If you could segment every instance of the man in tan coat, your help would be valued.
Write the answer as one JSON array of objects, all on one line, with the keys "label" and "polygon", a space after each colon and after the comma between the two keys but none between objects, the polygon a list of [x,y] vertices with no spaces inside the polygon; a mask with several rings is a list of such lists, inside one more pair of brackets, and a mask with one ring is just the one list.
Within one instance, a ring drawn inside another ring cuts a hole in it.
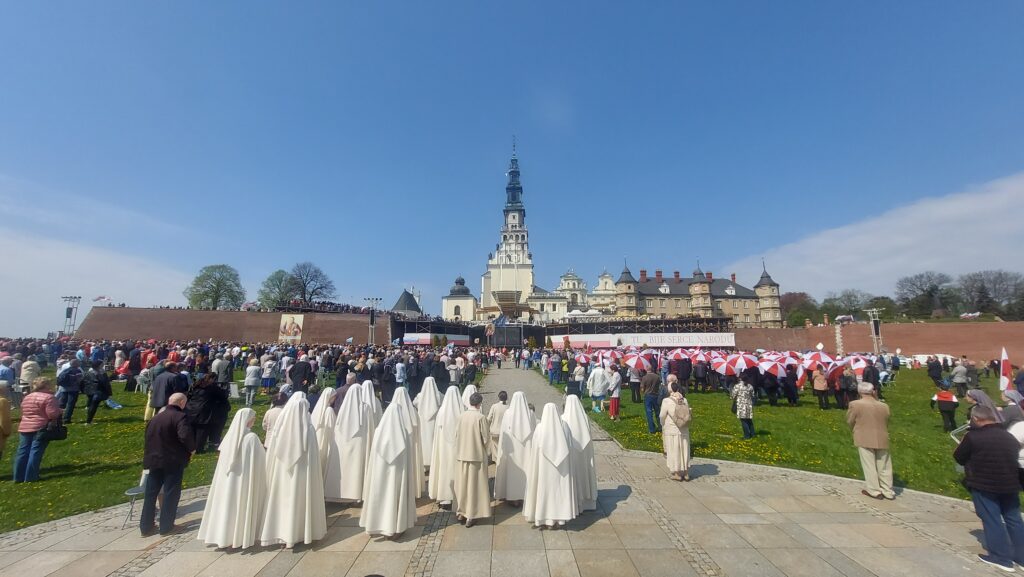
[{"label": "man in tan coat", "polygon": [[471,527],[477,519],[490,517],[492,513],[488,477],[488,447],[490,439],[490,427],[487,419],[480,411],[482,396],[478,393],[473,393],[469,399],[470,409],[460,415],[457,422],[455,440],[457,465],[455,483],[455,495],[457,506],[457,518],[461,521],[465,521],[467,527]]},{"label": "man in tan coat", "polygon": [[847,421],[853,432],[854,443],[858,448],[865,480],[865,487],[862,491],[863,495],[877,499],[894,499],[892,466],[889,451],[889,439],[887,426],[890,415],[890,408],[876,398],[874,387],[871,383],[863,382],[858,385],[859,400],[850,402],[847,414]]}]

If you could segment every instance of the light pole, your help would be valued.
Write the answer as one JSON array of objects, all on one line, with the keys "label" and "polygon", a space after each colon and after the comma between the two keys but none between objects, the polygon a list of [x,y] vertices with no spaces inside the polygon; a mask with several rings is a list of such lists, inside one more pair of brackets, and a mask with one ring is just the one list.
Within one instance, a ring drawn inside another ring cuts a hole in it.
[{"label": "light pole", "polygon": [[370,312],[368,330],[368,344],[374,344],[375,326],[376,321],[375,316],[375,312],[378,305],[382,302],[382,298],[376,297],[364,297],[364,300],[370,308]]}]

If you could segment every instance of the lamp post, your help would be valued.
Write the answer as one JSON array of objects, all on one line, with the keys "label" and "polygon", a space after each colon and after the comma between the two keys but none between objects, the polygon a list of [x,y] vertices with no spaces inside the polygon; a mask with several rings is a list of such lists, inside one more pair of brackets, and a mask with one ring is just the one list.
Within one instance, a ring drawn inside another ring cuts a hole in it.
[{"label": "lamp post", "polygon": [[375,317],[377,306],[382,302],[382,298],[376,297],[364,297],[364,300],[370,308],[370,312],[368,330],[368,344],[374,344],[375,326],[376,321]]}]

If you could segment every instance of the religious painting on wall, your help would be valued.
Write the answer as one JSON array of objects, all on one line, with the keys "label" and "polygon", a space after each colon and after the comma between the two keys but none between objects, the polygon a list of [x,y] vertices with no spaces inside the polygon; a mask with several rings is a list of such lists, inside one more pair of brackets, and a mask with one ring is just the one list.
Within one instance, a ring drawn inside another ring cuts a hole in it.
[{"label": "religious painting on wall", "polygon": [[296,343],[301,342],[304,316],[300,315],[282,314],[278,340],[283,342]]}]

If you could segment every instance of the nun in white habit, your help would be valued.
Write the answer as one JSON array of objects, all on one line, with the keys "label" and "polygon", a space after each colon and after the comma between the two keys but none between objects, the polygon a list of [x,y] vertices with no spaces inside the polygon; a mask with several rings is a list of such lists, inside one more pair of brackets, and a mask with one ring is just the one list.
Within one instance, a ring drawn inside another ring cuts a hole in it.
[{"label": "nun in white habit", "polygon": [[318,457],[318,447],[305,394],[296,391],[290,398],[275,425],[275,434],[267,453],[268,496],[266,516],[260,539],[263,546],[282,544],[289,548],[298,543],[309,544],[324,537],[327,531],[323,479]]},{"label": "nun in white habit", "polygon": [[514,502],[517,506],[521,506],[526,494],[528,471],[532,447],[532,438],[536,425],[534,415],[530,410],[524,393],[517,391],[513,395],[508,407],[503,416],[501,429],[499,434],[494,484],[495,499]]},{"label": "nun in white habit", "polygon": [[414,525],[416,520],[415,485],[413,470],[416,459],[408,421],[407,410],[403,403],[392,402],[384,412],[374,436],[374,442],[367,468],[367,495],[362,507],[359,524],[368,534],[392,537],[399,535]]},{"label": "nun in white habit", "polygon": [[403,405],[403,425],[409,429],[410,439],[414,452],[414,460],[413,475],[416,498],[422,497],[425,487],[424,464],[419,419],[417,411],[408,393],[408,389],[404,387],[397,387],[393,395],[391,404],[397,403]]},{"label": "nun in white habit", "polygon": [[575,518],[578,514],[577,501],[573,485],[572,462],[570,455],[570,434],[567,427],[560,418],[555,404],[549,403],[544,406],[540,423],[534,432],[532,443],[532,455],[523,512],[525,519],[537,526],[560,526]]},{"label": "nun in white habit", "polygon": [[370,440],[371,406],[363,401],[364,391],[361,385],[353,384],[341,404],[332,435],[336,449],[330,455],[324,479],[325,487],[325,499],[329,501],[359,501],[363,499],[364,480],[367,459],[370,448]]},{"label": "nun in white habit", "polygon": [[455,478],[457,473],[456,454],[456,433],[458,420],[464,409],[457,385],[451,385],[446,391],[436,418],[428,490],[428,496],[440,503],[443,508],[449,506],[455,498]]},{"label": "nun in white habit", "polygon": [[471,384],[466,386],[462,393],[461,398],[463,405],[463,409],[467,410],[471,408],[469,401],[471,395],[478,392],[477,387]]},{"label": "nun in white habit", "polygon": [[312,412],[311,419],[316,436],[322,473],[326,475],[326,468],[332,452],[337,450],[334,445],[333,432],[336,419],[336,415],[332,407],[336,392],[335,388],[325,387],[322,391]]},{"label": "nun in white habit", "polygon": [[416,397],[413,402],[419,417],[421,446],[424,464],[429,466],[432,455],[435,423],[441,402],[441,395],[438,389],[434,378],[428,376],[424,380],[421,392]]},{"label": "nun in white habit", "polygon": [[589,422],[585,409],[577,396],[568,394],[562,416],[562,419],[569,428],[571,444],[570,456],[573,467],[573,480],[576,492],[579,511],[593,510],[597,508],[597,495],[598,491],[594,452]]},{"label": "nun in white habit", "polygon": [[198,538],[205,543],[220,548],[247,548],[254,545],[262,527],[267,497],[266,454],[259,437],[251,429],[256,418],[256,412],[248,407],[237,411],[231,424],[219,447],[219,456],[212,482],[209,489]]}]

